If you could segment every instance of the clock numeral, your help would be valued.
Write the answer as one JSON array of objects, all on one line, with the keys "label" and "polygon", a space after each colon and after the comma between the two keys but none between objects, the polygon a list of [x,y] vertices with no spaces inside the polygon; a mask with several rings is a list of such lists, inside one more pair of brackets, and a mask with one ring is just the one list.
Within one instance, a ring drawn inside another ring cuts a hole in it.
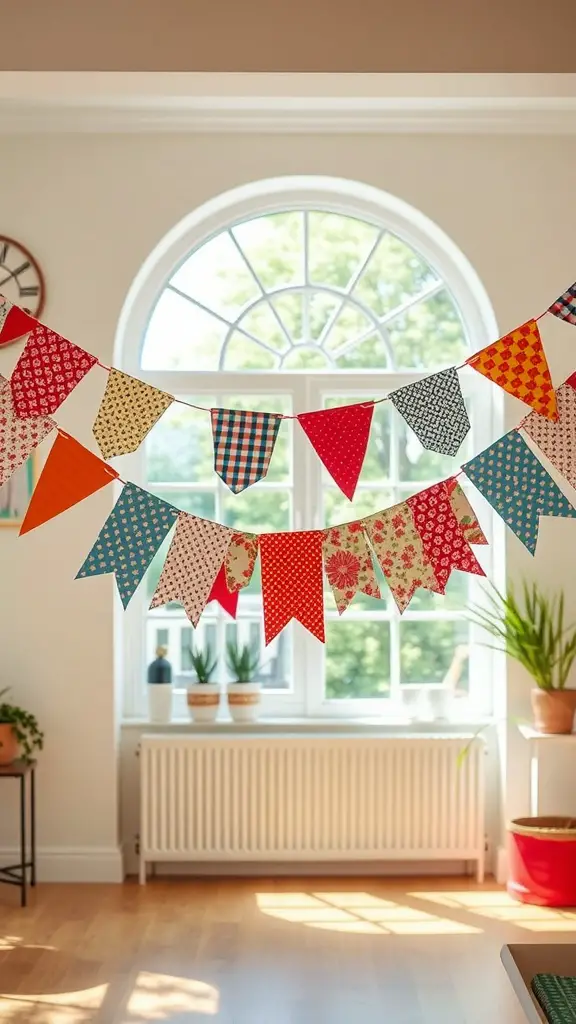
[{"label": "clock numeral", "polygon": [[20,297],[37,297],[39,293],[40,289],[39,285],[33,285],[19,288]]},{"label": "clock numeral", "polygon": [[12,276],[17,277],[22,273],[29,269],[31,265],[29,261],[26,261],[12,271]]},{"label": "clock numeral", "polygon": [[0,265],[5,265],[7,257],[10,247],[7,242],[2,242],[0,245]]}]

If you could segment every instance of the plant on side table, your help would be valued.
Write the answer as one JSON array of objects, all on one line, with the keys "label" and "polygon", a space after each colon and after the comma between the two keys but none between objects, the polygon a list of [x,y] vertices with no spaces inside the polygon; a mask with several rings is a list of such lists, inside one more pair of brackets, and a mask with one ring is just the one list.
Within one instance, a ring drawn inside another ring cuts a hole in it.
[{"label": "plant on side table", "polygon": [[29,762],[33,759],[35,751],[43,749],[44,734],[40,731],[35,716],[15,705],[4,700],[4,696],[9,692],[9,687],[0,691],[0,766],[5,766],[10,764],[20,756],[25,762]]},{"label": "plant on side table", "polygon": [[261,684],[253,680],[260,666],[260,654],[256,648],[247,644],[240,645],[236,642],[230,641],[227,645],[227,666],[234,679],[227,686],[228,705],[232,719],[236,722],[252,722],[257,720],[261,701]]},{"label": "plant on side table", "polygon": [[214,722],[217,716],[220,698],[220,684],[211,682],[217,663],[217,658],[213,657],[210,646],[206,645],[205,649],[191,647],[190,652],[192,666],[196,675],[196,682],[189,685],[187,695],[187,702],[190,714],[195,722],[202,723]]},{"label": "plant on side table", "polygon": [[540,591],[536,583],[523,582],[520,599],[516,597],[513,588],[504,596],[493,585],[487,593],[487,605],[472,607],[472,621],[491,634],[497,643],[486,645],[505,653],[520,663],[532,677],[536,685],[530,693],[535,727],[540,733],[559,734],[572,732],[576,703],[576,689],[567,689],[566,682],[576,655],[576,625],[565,626],[563,593],[550,597]]}]

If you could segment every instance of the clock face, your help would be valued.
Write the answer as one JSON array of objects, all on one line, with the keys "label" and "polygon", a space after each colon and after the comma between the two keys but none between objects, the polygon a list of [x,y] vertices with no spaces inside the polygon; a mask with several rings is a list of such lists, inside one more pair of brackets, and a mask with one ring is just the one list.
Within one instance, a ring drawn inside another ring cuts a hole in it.
[{"label": "clock face", "polygon": [[27,249],[13,239],[0,235],[0,294],[16,305],[21,307],[35,317],[39,317],[44,305],[45,297],[45,287],[42,273],[35,259]]}]

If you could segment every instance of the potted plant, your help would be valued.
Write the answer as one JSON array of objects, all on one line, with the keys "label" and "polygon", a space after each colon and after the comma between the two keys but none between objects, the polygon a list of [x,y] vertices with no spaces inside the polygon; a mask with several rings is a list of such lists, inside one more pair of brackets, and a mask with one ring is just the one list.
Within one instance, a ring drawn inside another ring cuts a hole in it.
[{"label": "potted plant", "polygon": [[227,643],[227,665],[233,679],[228,685],[227,690],[228,704],[232,719],[237,722],[252,722],[257,720],[261,699],[261,687],[259,682],[254,681],[254,677],[260,665],[260,655],[256,648],[247,644],[240,646],[235,640]]},{"label": "potted plant", "polygon": [[10,765],[19,756],[26,762],[30,762],[33,758],[35,751],[43,748],[44,737],[38,726],[37,720],[33,715],[19,707],[3,700],[4,696],[9,692],[9,688],[0,691],[0,766]]},{"label": "potted plant", "polygon": [[486,646],[502,651],[522,664],[536,684],[530,693],[535,727],[540,733],[557,734],[572,732],[576,701],[576,690],[566,688],[568,676],[576,655],[576,625],[566,626],[564,618],[564,593],[550,597],[539,591],[537,584],[523,582],[521,598],[517,598],[512,588],[505,597],[494,586],[487,594],[487,606],[475,606],[472,610],[472,620],[490,634],[497,642]]},{"label": "potted plant", "polygon": [[206,723],[215,721],[218,711],[220,696],[220,687],[218,683],[212,683],[211,679],[217,664],[217,659],[213,658],[210,646],[206,645],[205,649],[191,647],[190,654],[193,668],[196,675],[196,682],[189,685],[187,695],[187,702],[193,721]]},{"label": "potted plant", "polygon": [[156,659],[148,666],[147,681],[148,705],[150,722],[157,724],[170,724],[172,713],[172,667],[166,656],[168,652],[166,646],[159,646],[156,650]]}]

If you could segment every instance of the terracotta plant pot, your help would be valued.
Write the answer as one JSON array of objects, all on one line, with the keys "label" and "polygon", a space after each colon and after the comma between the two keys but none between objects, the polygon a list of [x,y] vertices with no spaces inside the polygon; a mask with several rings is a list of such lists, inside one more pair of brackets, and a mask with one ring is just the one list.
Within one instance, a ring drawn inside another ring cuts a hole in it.
[{"label": "terracotta plant pot", "polygon": [[10,764],[17,759],[18,753],[18,742],[14,733],[11,725],[7,723],[0,723],[0,766],[5,766]]},{"label": "terracotta plant pot", "polygon": [[534,725],[538,732],[546,734],[567,734],[572,733],[573,729],[574,716],[576,711],[576,690],[546,690],[536,687],[531,690],[531,698],[534,721]]},{"label": "terracotta plant pot", "polygon": [[572,907],[576,905],[576,823],[574,819],[559,817],[518,818],[508,825],[509,880],[507,887],[509,894],[520,902],[542,906]]}]

